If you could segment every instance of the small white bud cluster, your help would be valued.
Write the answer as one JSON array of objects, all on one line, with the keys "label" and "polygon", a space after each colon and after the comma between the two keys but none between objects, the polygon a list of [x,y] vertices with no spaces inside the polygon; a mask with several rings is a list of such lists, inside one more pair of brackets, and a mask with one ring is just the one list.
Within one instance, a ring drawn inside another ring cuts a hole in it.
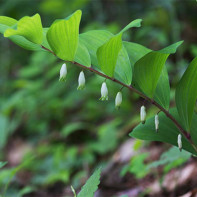
[{"label": "small white bud cluster", "polygon": [[141,107],[140,112],[140,116],[142,124],[144,124],[146,120],[146,109],[144,105],[142,106]]},{"label": "small white bud cluster", "polygon": [[156,132],[158,132],[159,126],[159,117],[157,113],[155,116],[155,126]]},{"label": "small white bud cluster", "polygon": [[108,89],[106,83],[107,82],[103,82],[101,88],[101,96],[100,100],[105,101],[103,100],[108,100]]},{"label": "small white bud cluster", "polygon": [[119,108],[122,102],[122,93],[120,92],[118,92],[115,99],[115,107],[118,108]]},{"label": "small white bud cluster", "polygon": [[81,71],[79,75],[78,82],[78,86],[77,90],[81,90],[85,88],[85,76],[83,71]]},{"label": "small white bud cluster", "polygon": [[65,81],[66,79],[67,71],[67,67],[65,63],[64,63],[61,68],[60,71],[60,76],[59,81]]},{"label": "small white bud cluster", "polygon": [[182,137],[180,133],[178,136],[177,143],[178,141],[178,144],[179,150],[182,151]]}]

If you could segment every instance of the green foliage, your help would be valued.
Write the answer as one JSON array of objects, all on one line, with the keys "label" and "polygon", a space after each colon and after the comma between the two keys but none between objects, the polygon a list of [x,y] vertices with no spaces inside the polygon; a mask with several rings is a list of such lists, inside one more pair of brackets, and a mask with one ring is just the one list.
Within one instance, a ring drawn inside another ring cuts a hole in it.
[{"label": "green foliage", "polygon": [[[130,136],[136,138],[144,140],[154,141],[158,141],[165,142],[171,144],[175,146],[178,146],[177,141],[177,137],[179,133],[179,131],[172,121],[167,117],[166,117],[164,113],[160,112],[159,115],[159,123],[160,121],[158,133],[156,132],[155,131],[154,117],[151,118],[146,121],[146,124],[139,124],[130,134]],[[195,155],[197,154],[188,140],[183,136],[182,135],[182,139],[183,149]],[[192,124],[192,129],[194,133],[196,133],[196,129],[197,115],[195,115]],[[173,116],[179,121],[179,117],[177,112],[176,109],[173,109],[170,111]],[[193,135],[193,140],[195,141],[197,140],[196,136]]]},{"label": "green foliage", "polygon": [[180,166],[182,164],[188,160],[191,156],[191,154],[185,151],[184,150],[180,152],[176,147],[172,147],[167,151],[161,154],[160,159],[151,163],[148,164],[147,168],[149,169],[153,168],[157,168],[159,166],[164,166],[164,169],[165,173],[166,173],[173,168]]},{"label": "green foliage", "polygon": [[7,163],[8,162],[0,162],[0,168],[4,167]]},{"label": "green foliage", "polygon": [[187,131],[190,131],[192,120],[193,115],[194,113],[194,109],[196,101],[197,95],[197,90],[196,86],[197,82],[197,56],[190,64],[184,74],[177,86],[176,91],[176,96],[175,96],[177,108],[180,117],[180,121],[183,122],[184,125]]},{"label": "green foliage", "polygon": [[84,186],[83,186],[81,190],[77,195],[77,197],[93,197],[95,192],[97,189],[100,182],[100,180],[99,182],[101,170],[99,169],[98,168],[88,180]]},{"label": "green foliage", "polygon": [[4,33],[5,38],[6,37],[9,37],[15,35],[23,36],[24,37],[31,42],[35,43],[36,44],[41,44],[43,40],[43,33],[41,19],[39,14],[35,14],[34,16],[30,17],[26,16],[19,20],[16,24],[17,25],[12,26],[12,28],[8,28]]},{"label": "green foliage", "polygon": [[144,177],[150,172],[147,169],[147,167],[144,162],[149,155],[148,153],[141,153],[143,154],[139,154],[133,157],[132,158],[129,164],[125,166],[124,167],[121,172],[122,177],[123,176],[128,172],[133,173],[136,177],[137,178],[139,179]]},{"label": "green foliage", "polygon": [[51,26],[47,32],[47,39],[49,44],[51,48],[58,57],[64,60],[70,61],[74,60],[78,45],[79,40],[78,35],[79,37],[79,26],[82,14],[80,10],[79,10],[67,18],[63,20],[56,20]]},{"label": "green foliage", "polygon": [[157,52],[150,52],[135,63],[134,70],[134,74],[135,80],[140,89],[148,96],[152,98],[153,98],[157,84],[164,66],[168,56],[170,55],[168,54],[164,54]]},{"label": "green foliage", "polygon": [[100,47],[98,48],[97,53],[98,62],[101,67],[101,70],[106,74],[111,77],[113,77],[116,64],[119,52],[122,47],[122,42],[121,37],[122,39],[122,35],[121,33],[109,39],[109,41],[108,41]]}]

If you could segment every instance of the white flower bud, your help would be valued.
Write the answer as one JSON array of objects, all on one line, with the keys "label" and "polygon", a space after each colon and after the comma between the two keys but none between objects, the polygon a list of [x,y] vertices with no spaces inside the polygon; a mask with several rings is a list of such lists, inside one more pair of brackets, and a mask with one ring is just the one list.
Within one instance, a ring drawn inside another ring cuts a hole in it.
[{"label": "white flower bud", "polygon": [[120,92],[118,92],[115,99],[115,107],[118,108],[119,108],[122,102],[122,93]]},{"label": "white flower bud", "polygon": [[177,139],[179,150],[182,151],[182,137],[180,133],[178,136],[178,141]]},{"label": "white flower bud", "polygon": [[156,132],[158,132],[159,126],[159,117],[157,113],[155,116],[155,126]]},{"label": "white flower bud", "polygon": [[108,100],[108,91],[107,87],[106,82],[104,82],[102,83],[101,92],[101,96],[100,100],[105,101],[103,100]]},{"label": "white flower bud", "polygon": [[142,124],[144,124],[146,120],[146,109],[144,105],[141,107],[140,114],[140,116]]},{"label": "white flower bud", "polygon": [[61,68],[60,71],[60,76],[59,81],[65,81],[66,80],[67,70],[66,64],[64,63]]},{"label": "white flower bud", "polygon": [[78,82],[78,86],[77,90],[81,90],[85,88],[85,76],[83,71],[81,71],[79,75]]}]

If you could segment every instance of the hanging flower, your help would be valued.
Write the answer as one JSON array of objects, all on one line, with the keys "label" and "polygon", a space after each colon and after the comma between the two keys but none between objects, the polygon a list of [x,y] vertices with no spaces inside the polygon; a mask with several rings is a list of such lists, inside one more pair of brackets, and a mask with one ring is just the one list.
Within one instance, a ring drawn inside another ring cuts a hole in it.
[{"label": "hanging flower", "polygon": [[85,76],[83,71],[81,71],[79,75],[78,82],[78,86],[77,90],[81,90],[85,88]]},{"label": "hanging flower", "polygon": [[155,126],[156,132],[158,132],[159,126],[159,117],[157,113],[155,116]]},{"label": "hanging flower", "polygon": [[61,68],[60,71],[60,76],[59,81],[65,81],[66,80],[67,70],[66,63],[64,63]]},{"label": "hanging flower", "polygon": [[146,120],[146,109],[144,105],[141,107],[140,114],[140,116],[142,124],[144,124]]},{"label": "hanging flower", "polygon": [[178,136],[178,141],[177,139],[179,150],[182,151],[182,137],[180,133]]},{"label": "hanging flower", "polygon": [[118,92],[115,99],[115,107],[118,108],[119,108],[122,102],[122,93],[120,92]]},{"label": "hanging flower", "polygon": [[106,83],[107,82],[103,82],[101,88],[101,96],[100,100],[105,101],[103,100],[108,100],[108,91]]}]

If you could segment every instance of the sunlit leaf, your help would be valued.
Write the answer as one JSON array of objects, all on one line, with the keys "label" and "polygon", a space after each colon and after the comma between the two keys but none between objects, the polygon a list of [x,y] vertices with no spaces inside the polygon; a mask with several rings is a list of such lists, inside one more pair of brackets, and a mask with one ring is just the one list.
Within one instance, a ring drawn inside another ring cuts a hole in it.
[{"label": "sunlit leaf", "polygon": [[101,68],[102,71],[107,75],[111,77],[113,77],[116,64],[118,57],[118,55],[122,47],[122,34],[117,34],[119,35],[114,36],[108,41],[105,44],[98,48],[97,53],[98,63],[100,64]]},{"label": "sunlit leaf", "polygon": [[36,44],[41,44],[43,40],[43,33],[41,19],[39,14],[35,14],[35,15],[31,17],[27,16],[26,16],[22,18],[11,28],[9,28],[5,31],[4,35],[5,37],[9,37],[15,35],[23,36],[23,37],[32,42]]},{"label": "sunlit leaf", "polygon": [[47,39],[49,44],[51,48],[58,57],[64,60],[70,61],[74,60],[78,45],[79,39],[79,26],[81,18],[82,12],[79,10],[67,18],[62,20],[57,20],[52,24],[47,33]]}]

